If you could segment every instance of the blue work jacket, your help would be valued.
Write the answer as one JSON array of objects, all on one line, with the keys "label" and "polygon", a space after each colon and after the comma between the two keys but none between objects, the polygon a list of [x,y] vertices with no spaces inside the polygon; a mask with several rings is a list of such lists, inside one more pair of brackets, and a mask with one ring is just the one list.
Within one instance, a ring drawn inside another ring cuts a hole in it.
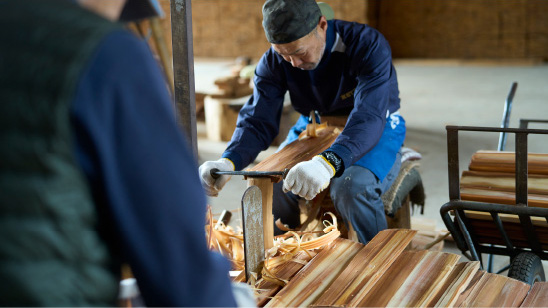
[{"label": "blue work jacket", "polygon": [[[328,150],[336,153],[343,161],[345,168],[355,163],[371,169],[382,180],[395,160],[395,154],[403,144],[405,129],[403,118],[397,114],[400,104],[397,76],[392,61],[391,51],[388,42],[378,31],[368,25],[331,19],[328,23],[325,52],[322,59],[316,69],[308,71],[293,67],[271,48],[263,55],[256,68],[254,79],[254,93],[239,114],[237,125],[231,141],[222,156],[231,159],[238,170],[244,168],[254,160],[260,151],[267,149],[278,133],[285,93],[289,91],[291,103],[295,110],[304,116],[308,116],[311,110],[318,111],[320,115],[348,115],[349,119],[343,131]],[[382,138],[383,144],[375,155],[364,157],[376,147],[383,133],[388,136]],[[302,130],[302,119],[291,132]]]}]

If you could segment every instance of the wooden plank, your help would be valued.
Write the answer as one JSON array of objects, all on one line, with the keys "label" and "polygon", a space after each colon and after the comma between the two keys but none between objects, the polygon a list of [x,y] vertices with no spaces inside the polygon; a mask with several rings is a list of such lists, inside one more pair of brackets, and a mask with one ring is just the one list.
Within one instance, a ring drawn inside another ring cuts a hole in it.
[{"label": "wooden plank", "polygon": [[442,286],[440,286],[438,293],[432,297],[430,301],[426,303],[426,306],[431,307],[452,307],[456,302],[459,296],[468,286],[481,266],[479,261],[475,261],[473,262],[465,262],[457,264],[452,270]]},{"label": "wooden plank", "polygon": [[520,307],[544,307],[548,306],[548,282],[536,282],[533,286],[529,293]]},{"label": "wooden plank", "polygon": [[299,162],[309,160],[329,147],[334,141],[340,133],[341,129],[337,127],[330,126],[317,131],[318,136],[313,138],[310,137],[295,141],[287,145],[283,149],[267,158],[249,170],[252,171],[281,171],[285,169],[289,169]]},{"label": "wooden plank", "polygon": [[264,246],[265,250],[272,248],[274,244],[274,226],[272,209],[273,189],[273,184],[270,178],[248,178],[248,187],[255,185],[260,189],[262,194],[263,222],[263,226]]},{"label": "wooden plank", "polygon": [[457,298],[452,307],[457,307],[461,306],[461,305],[472,292],[475,288],[476,284],[481,281],[481,279],[486,272],[487,271],[481,270],[479,270],[474,274],[472,279],[462,293],[459,294]]},{"label": "wooden plank", "polygon": [[339,238],[326,247],[301,270],[265,307],[286,307],[309,306],[327,288],[363,246],[362,244]]},{"label": "wooden plank", "polygon": [[335,280],[331,286],[316,300],[312,306],[346,306],[351,305],[351,302],[359,302],[369,291],[380,278],[382,274],[386,271],[411,241],[416,233],[416,230],[403,230],[390,229],[379,232],[365,247],[360,250],[340,275]]},{"label": "wooden plank", "polygon": [[[471,161],[469,166],[469,170],[474,171],[491,171],[511,173],[515,173],[515,156],[514,152],[484,151],[478,151],[472,155]],[[539,174],[548,175],[548,154],[532,153],[528,153],[528,174]]]},{"label": "wooden plank", "polygon": [[523,282],[500,275],[489,273],[485,273],[475,285],[470,293],[459,306],[462,307],[519,307],[525,298],[531,286]]},{"label": "wooden plank", "polygon": [[442,285],[448,277],[452,269],[457,263],[461,256],[455,254],[426,251],[411,251],[402,253],[400,256],[365,297],[359,303],[350,306],[355,307],[383,307],[387,306],[396,307],[413,307],[422,306],[431,301],[434,296],[439,292],[438,288]]}]

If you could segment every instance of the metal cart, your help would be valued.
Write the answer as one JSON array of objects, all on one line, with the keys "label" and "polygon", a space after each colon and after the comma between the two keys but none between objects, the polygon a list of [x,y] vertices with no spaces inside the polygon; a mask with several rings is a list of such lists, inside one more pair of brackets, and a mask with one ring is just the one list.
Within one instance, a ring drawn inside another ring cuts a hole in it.
[{"label": "metal cart", "polygon": [[[530,217],[542,217],[548,225],[548,208],[528,207],[527,185],[528,177],[528,142],[528,134],[539,134],[548,135],[548,130],[521,128],[516,129],[512,128],[471,127],[461,126],[447,126],[449,189],[450,201],[441,207],[440,213],[445,224],[454,239],[457,246],[468,259],[482,262],[481,254],[505,255],[511,258],[508,276],[531,284],[537,281],[544,281],[545,277],[541,260],[548,260],[548,235],[540,234],[540,228],[534,225]],[[461,200],[460,193],[458,135],[459,131],[486,132],[496,132],[508,134],[515,134],[515,157],[516,205],[509,205]],[[492,220],[492,227],[500,233],[500,239],[486,238],[474,223],[474,220],[467,217],[464,211],[477,211],[491,214]],[[518,215],[519,223],[508,223],[501,220],[500,214]],[[516,240],[516,235],[520,235],[525,238],[525,242]],[[523,120],[530,122],[548,122],[541,120]]]}]

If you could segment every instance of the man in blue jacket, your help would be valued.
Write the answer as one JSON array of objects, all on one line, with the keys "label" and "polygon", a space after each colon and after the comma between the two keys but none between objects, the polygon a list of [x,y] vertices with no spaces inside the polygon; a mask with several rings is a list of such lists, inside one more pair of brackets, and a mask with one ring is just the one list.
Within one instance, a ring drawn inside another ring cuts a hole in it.
[{"label": "man in blue jacket", "polygon": [[399,151],[405,138],[405,121],[399,114],[400,102],[396,72],[392,63],[391,50],[385,38],[376,30],[366,25],[338,20],[327,20],[314,0],[267,0],[263,7],[263,26],[271,48],[263,55],[255,70],[253,95],[242,109],[231,141],[219,160],[206,162],[199,167],[202,184],[209,195],[216,195],[230,177],[225,176],[213,180],[208,171],[213,168],[224,170],[240,170],[252,162],[261,150],[265,150],[277,136],[285,92],[289,91],[293,108],[302,115],[289,134],[285,144],[293,141],[306,126],[311,111],[317,111],[320,116],[347,116],[347,122],[341,134],[329,148],[309,161],[299,163],[290,170],[282,184],[275,187],[274,198],[274,219],[281,218],[282,222],[292,226],[299,225],[298,196],[310,200],[331,183],[330,194],[336,208],[346,222],[350,222],[362,243],[366,243],[381,230],[387,228],[381,196],[391,185],[397,174],[401,163]]},{"label": "man in blue jacket", "polygon": [[[177,124],[173,107],[163,76],[146,43],[115,22],[124,6],[125,0],[0,0],[0,134],[0,306],[116,306],[121,263],[129,264],[137,281],[145,304],[152,307],[175,306],[237,306],[229,276],[229,262],[221,256],[208,250],[204,230],[206,202],[192,155]],[[138,0],[129,0],[128,5],[139,5]]]}]

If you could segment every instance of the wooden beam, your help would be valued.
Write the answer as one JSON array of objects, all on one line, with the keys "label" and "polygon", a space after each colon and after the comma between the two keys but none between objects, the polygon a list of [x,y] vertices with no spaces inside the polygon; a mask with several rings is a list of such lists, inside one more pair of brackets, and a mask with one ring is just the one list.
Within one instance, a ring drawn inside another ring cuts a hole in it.
[{"label": "wooden beam", "polygon": [[184,131],[188,141],[192,148],[196,161],[198,157],[197,146],[197,139],[195,93],[194,64],[192,26],[191,0],[171,0],[171,17],[172,39],[174,82],[174,96],[176,108],[178,111],[178,120]]}]

